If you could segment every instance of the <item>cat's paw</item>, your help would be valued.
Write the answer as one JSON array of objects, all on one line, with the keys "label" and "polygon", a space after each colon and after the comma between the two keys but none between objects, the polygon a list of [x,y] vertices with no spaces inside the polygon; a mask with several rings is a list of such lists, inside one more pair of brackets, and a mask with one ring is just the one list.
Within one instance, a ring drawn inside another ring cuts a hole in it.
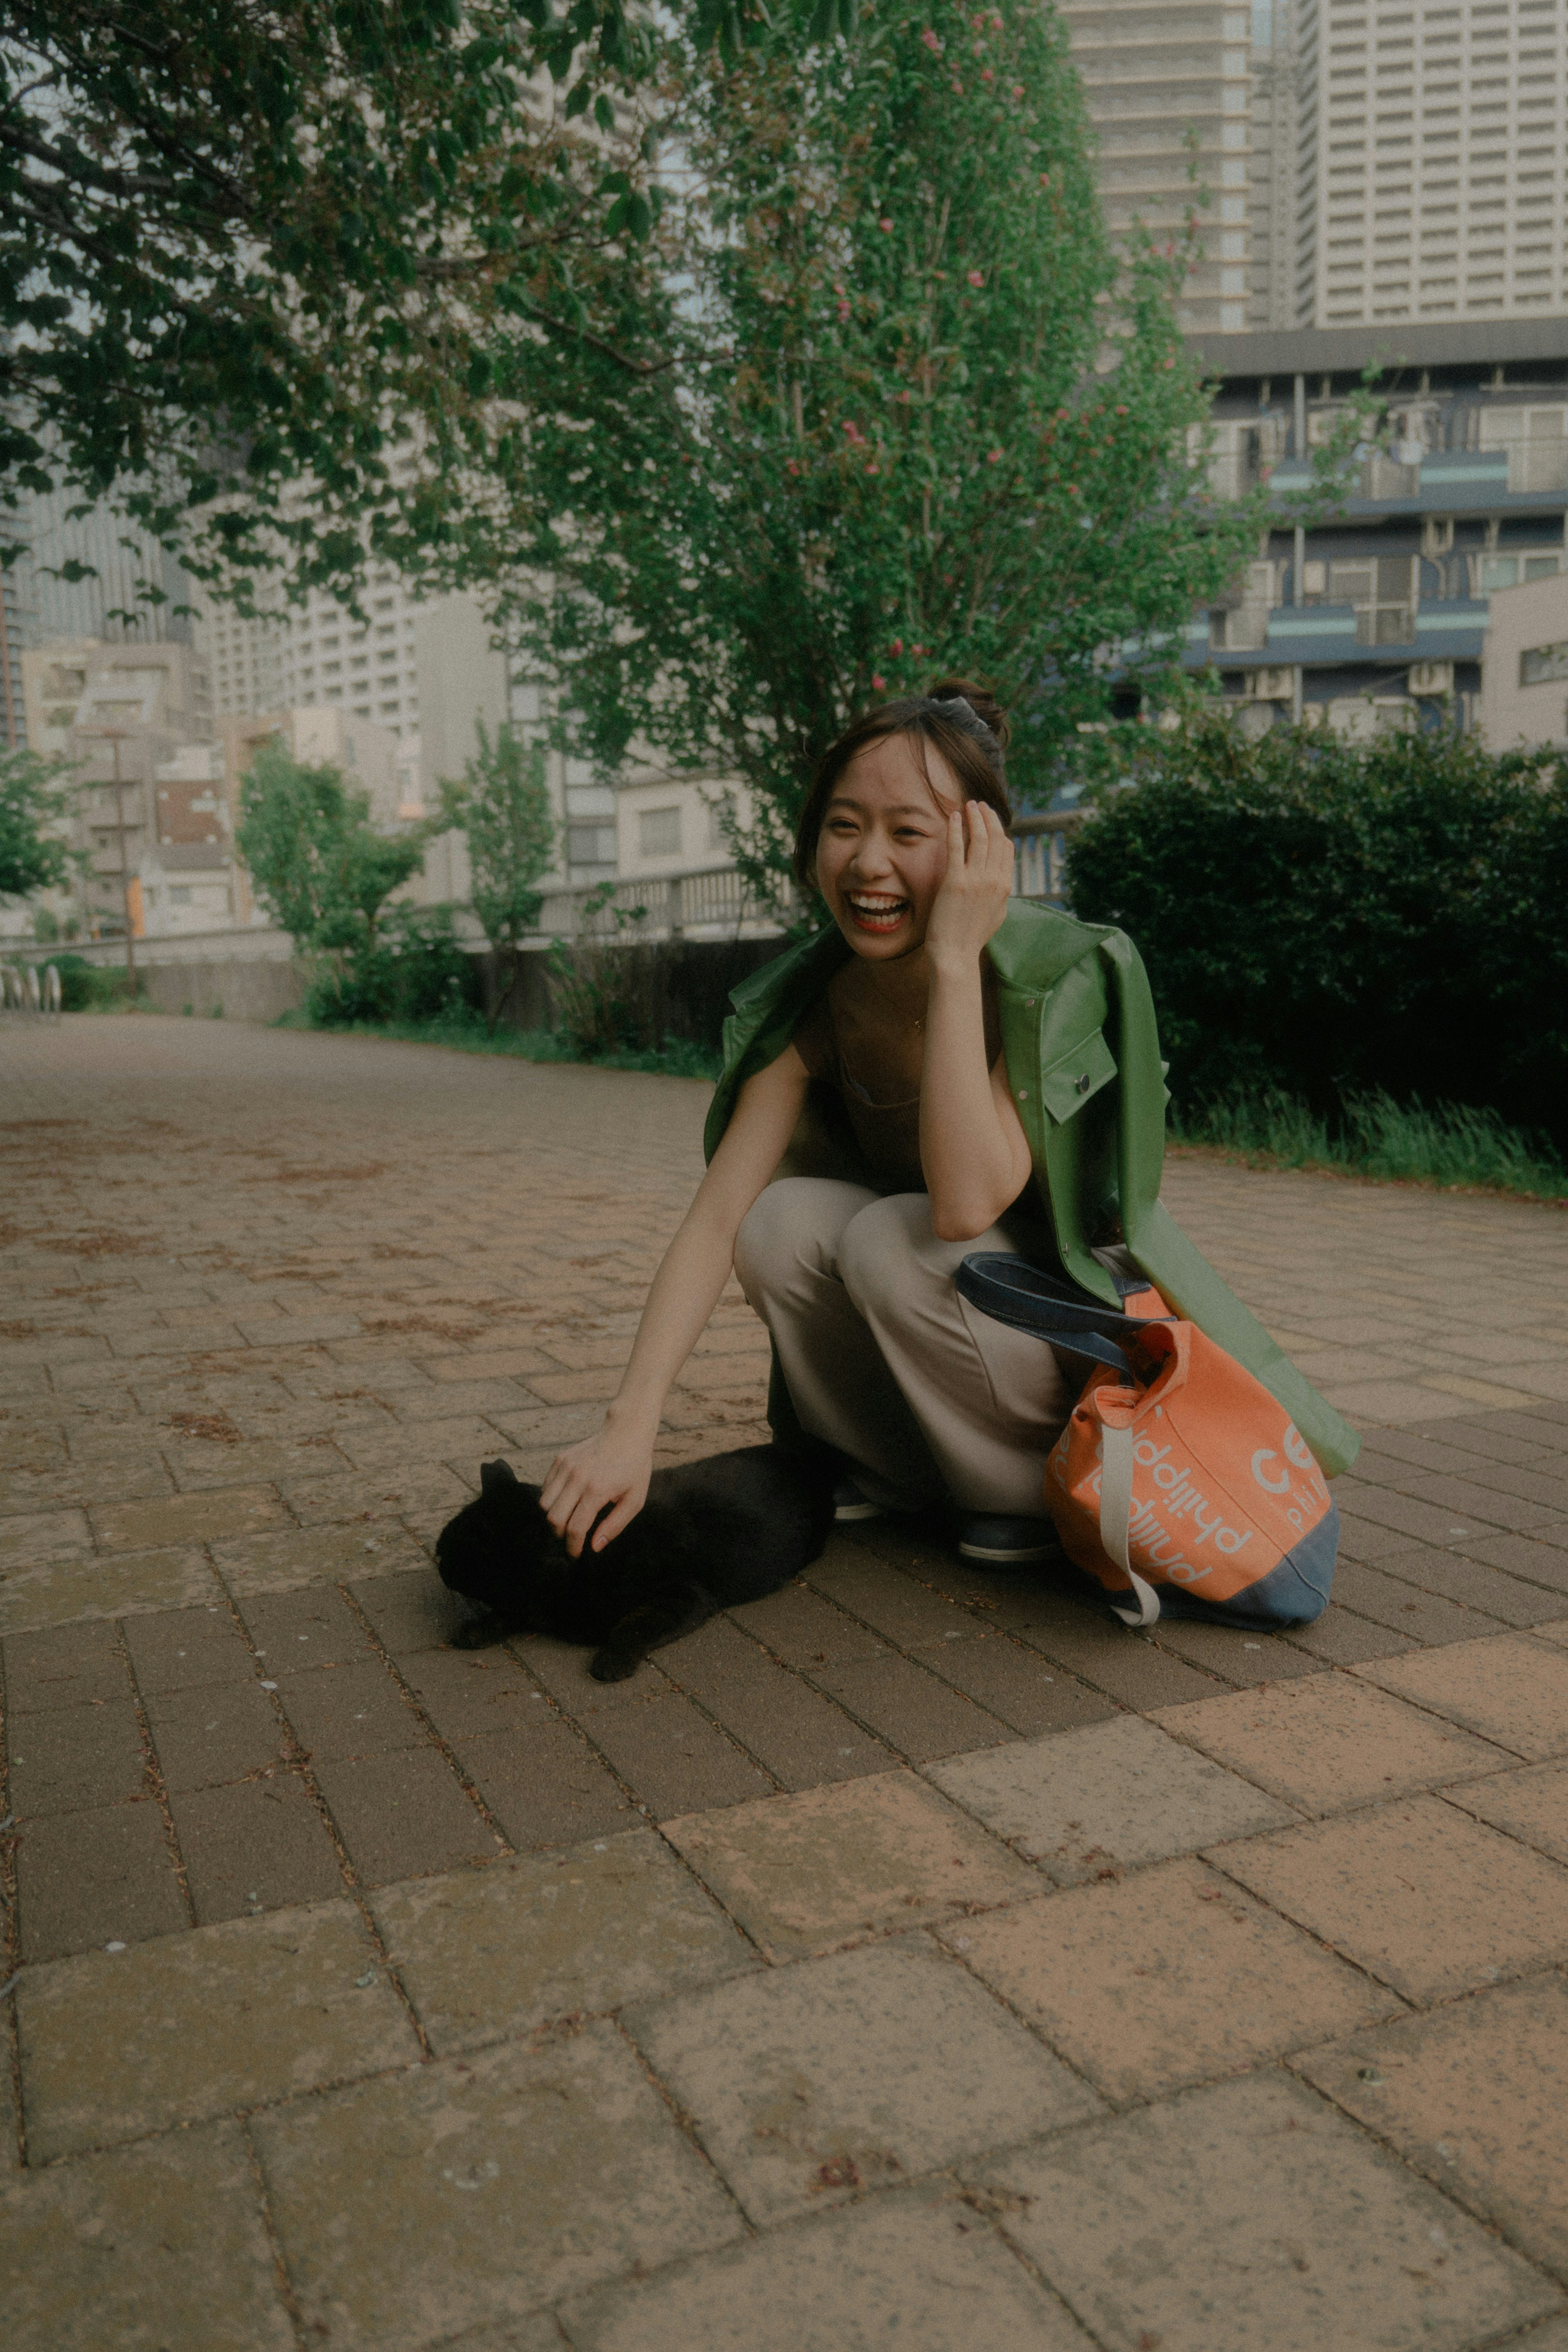
[{"label": "cat's paw", "polygon": [[630,1678],[643,1660],[640,1654],[602,1648],[593,1655],[589,1670],[591,1678],[603,1683],[618,1682]]},{"label": "cat's paw", "polygon": [[458,1650],[474,1651],[498,1644],[506,1636],[507,1628],[500,1619],[491,1613],[466,1621],[454,1631],[450,1637],[449,1646]]}]

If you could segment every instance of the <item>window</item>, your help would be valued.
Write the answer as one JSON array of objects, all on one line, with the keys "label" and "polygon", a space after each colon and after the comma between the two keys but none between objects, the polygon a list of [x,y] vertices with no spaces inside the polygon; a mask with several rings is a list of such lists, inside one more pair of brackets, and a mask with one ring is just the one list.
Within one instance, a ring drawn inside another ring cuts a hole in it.
[{"label": "window", "polygon": [[640,812],[639,819],[639,847],[643,856],[680,856],[682,848],[682,811],[677,805]]},{"label": "window", "polygon": [[1480,419],[1480,448],[1506,450],[1508,459],[1508,487],[1511,491],[1547,491],[1568,488],[1568,408],[1551,406],[1483,411]]},{"label": "window", "polygon": [[573,866],[614,866],[616,863],[616,834],[613,824],[574,824],[568,826],[568,861]]},{"label": "window", "polygon": [[1415,559],[1408,557],[1371,557],[1329,562],[1329,602],[1352,604],[1355,612],[1357,642],[1373,645],[1408,643],[1415,635]]},{"label": "window", "polygon": [[1520,656],[1520,682],[1521,686],[1568,679],[1568,640],[1525,650]]},{"label": "window", "polygon": [[731,847],[727,827],[734,819],[736,812],[736,798],[732,793],[725,793],[719,799],[708,804],[706,848],[711,853],[727,853]]},{"label": "window", "polygon": [[172,907],[189,906],[193,900],[193,892],[190,887],[172,886],[169,888],[168,895],[169,902]]},{"label": "window", "polygon": [[1554,551],[1533,553],[1481,556],[1478,562],[1478,591],[1483,594],[1527,581],[1555,575],[1562,568],[1561,555]]}]

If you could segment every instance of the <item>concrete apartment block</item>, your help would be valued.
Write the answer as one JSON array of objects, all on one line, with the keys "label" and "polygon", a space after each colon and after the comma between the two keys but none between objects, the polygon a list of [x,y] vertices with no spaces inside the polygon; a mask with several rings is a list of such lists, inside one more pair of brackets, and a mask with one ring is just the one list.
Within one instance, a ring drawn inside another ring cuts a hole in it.
[{"label": "concrete apartment block", "polygon": [[1501,589],[1491,598],[1485,647],[1480,701],[1480,723],[1487,740],[1494,750],[1509,749],[1518,742],[1548,743],[1568,751],[1568,573],[1559,572]]},{"label": "concrete apartment block", "polygon": [[[1194,670],[1210,667],[1260,732],[1281,716],[1303,715],[1356,735],[1417,724],[1488,725],[1489,740],[1501,741],[1483,712],[1482,658],[1493,594],[1540,588],[1548,602],[1568,566],[1568,318],[1194,337],[1194,345],[1215,375],[1213,482],[1222,495],[1238,496],[1264,480],[1280,499],[1272,529],[1226,598],[1191,622],[1186,662]],[[1386,446],[1367,447],[1353,469],[1338,510],[1298,530],[1282,499],[1308,486],[1312,452],[1333,434],[1369,362],[1384,369],[1379,389],[1389,400]],[[1504,724],[1515,733],[1544,711],[1547,740],[1563,734],[1563,689],[1541,677]],[[1566,624],[1529,635],[1531,647],[1568,636]]]}]

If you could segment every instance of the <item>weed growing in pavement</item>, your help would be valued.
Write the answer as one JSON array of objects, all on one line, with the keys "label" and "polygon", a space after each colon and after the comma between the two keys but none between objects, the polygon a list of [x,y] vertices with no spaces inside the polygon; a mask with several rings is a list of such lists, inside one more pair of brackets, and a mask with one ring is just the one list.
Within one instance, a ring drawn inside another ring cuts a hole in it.
[{"label": "weed growing in pavement", "polygon": [[1328,1169],[1385,1181],[1410,1181],[1442,1188],[1486,1189],[1546,1199],[1568,1199],[1568,1171],[1547,1139],[1507,1125],[1494,1110],[1448,1103],[1427,1107],[1417,1099],[1402,1105],[1382,1090],[1348,1097],[1333,1119],[1320,1116],[1305,1101],[1275,1086],[1237,1088],[1171,1116],[1172,1141],[1216,1147],[1256,1165]]}]

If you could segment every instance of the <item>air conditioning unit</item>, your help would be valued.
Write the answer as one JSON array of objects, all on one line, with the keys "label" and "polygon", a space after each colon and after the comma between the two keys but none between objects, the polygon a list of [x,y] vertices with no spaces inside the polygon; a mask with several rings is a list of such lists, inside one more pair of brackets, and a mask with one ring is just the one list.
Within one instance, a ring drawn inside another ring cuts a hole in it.
[{"label": "air conditioning unit", "polygon": [[1293,701],[1295,689],[1295,672],[1292,667],[1267,667],[1249,671],[1244,677],[1243,691],[1245,698],[1261,701]]},{"label": "air conditioning unit", "polygon": [[1412,665],[1407,675],[1408,692],[1415,697],[1437,697],[1452,695],[1454,681],[1454,667],[1452,661],[1429,661]]}]

